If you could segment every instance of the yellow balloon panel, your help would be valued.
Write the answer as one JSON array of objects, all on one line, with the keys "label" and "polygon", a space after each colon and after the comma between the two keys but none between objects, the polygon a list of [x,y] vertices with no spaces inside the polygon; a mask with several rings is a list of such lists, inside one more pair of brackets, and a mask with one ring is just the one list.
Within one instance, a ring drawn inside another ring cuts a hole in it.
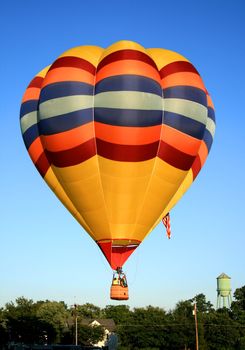
[{"label": "yellow balloon panel", "polygon": [[93,64],[96,67],[101,56],[104,51],[104,49],[98,46],[77,46],[79,47],[75,47],[66,51],[58,57],[68,57],[72,56],[80,58],[87,60]]},{"label": "yellow balloon panel", "polygon": [[158,218],[152,226],[149,231],[150,232],[155,228],[165,215],[171,211],[171,210],[181,198],[191,185],[193,181],[193,175],[192,171],[189,171],[186,176],[184,180],[181,184],[179,188],[170,201],[166,206],[164,210],[159,216]]},{"label": "yellow balloon panel", "polygon": [[132,178],[132,177],[136,178],[145,177],[152,173],[151,172],[155,162],[155,159],[152,159],[140,162],[131,162],[123,161],[125,162],[117,161],[113,161],[100,156],[98,156],[98,158],[101,165],[103,162],[103,172],[101,168],[100,167],[100,172],[104,174],[105,175],[122,178],[123,179]]},{"label": "yellow balloon panel", "polygon": [[142,52],[146,52],[146,50],[144,47],[137,43],[132,41],[125,40],[121,40],[108,47],[108,48],[104,50],[103,54],[101,56],[100,61],[102,60],[107,56],[118,51],[125,50],[133,50]]},{"label": "yellow balloon panel", "polygon": [[93,233],[88,225],[82,216],[77,210],[65,192],[63,188],[57,179],[51,167],[50,167],[45,176],[44,179],[50,188],[69,211],[84,228],[90,235],[94,238],[94,237]]},{"label": "yellow balloon panel", "polygon": [[[79,181],[81,181],[81,179],[86,179],[90,177],[95,174],[99,175],[99,170],[98,165],[97,156],[94,156],[80,164],[72,166],[62,168],[62,182],[65,183],[71,183]],[[61,168],[53,166],[52,166],[54,170],[56,174]]]},{"label": "yellow balloon panel", "polygon": [[141,210],[139,215],[137,219],[137,223],[144,225],[146,228],[143,233],[140,225],[135,234],[138,238],[141,237],[141,239],[148,233],[149,233],[152,226],[152,222],[155,222],[156,218],[163,217],[167,213],[166,208],[171,199],[178,189],[183,180],[187,176],[187,171],[180,170],[175,168],[171,166],[165,162],[157,158],[155,162],[156,163],[152,175],[151,180],[147,189],[145,195]]},{"label": "yellow balloon panel", "polygon": [[[109,232],[109,228],[103,193],[101,185],[99,170],[96,155],[90,159],[76,166],[62,168],[56,167],[54,169],[56,178],[62,183],[62,187],[67,196],[63,199],[69,198],[72,204],[78,213],[80,213],[89,228],[88,233],[96,240],[104,234]],[[61,201],[66,205],[67,204],[65,200]],[[95,220],[95,216],[99,217]]]},{"label": "yellow balloon panel", "polygon": [[190,62],[185,57],[176,52],[160,48],[151,48],[146,50],[147,52],[152,58],[156,64],[158,68],[159,69],[173,62],[182,61]]},{"label": "yellow balloon panel", "polygon": [[[113,238],[114,239],[133,240],[135,236],[134,231],[135,233],[135,223],[131,224],[122,224],[124,223],[115,224],[111,222],[110,225],[110,230],[112,234]],[[108,238],[112,239],[111,237]]]}]

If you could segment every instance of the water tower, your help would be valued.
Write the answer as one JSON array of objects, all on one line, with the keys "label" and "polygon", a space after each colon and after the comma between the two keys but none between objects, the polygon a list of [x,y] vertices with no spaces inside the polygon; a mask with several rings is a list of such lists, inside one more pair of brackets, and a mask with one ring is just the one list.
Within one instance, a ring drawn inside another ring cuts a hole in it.
[{"label": "water tower", "polygon": [[[217,308],[226,307],[230,307],[231,305],[232,299],[231,290],[231,278],[224,273],[221,273],[217,278]],[[223,298],[223,304],[221,301]],[[223,305],[223,306],[221,305],[222,303]]]}]

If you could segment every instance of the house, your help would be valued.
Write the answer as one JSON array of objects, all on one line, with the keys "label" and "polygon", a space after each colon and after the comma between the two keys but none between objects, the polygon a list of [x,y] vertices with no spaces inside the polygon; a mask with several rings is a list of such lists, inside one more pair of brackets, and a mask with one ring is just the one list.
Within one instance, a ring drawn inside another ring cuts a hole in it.
[{"label": "house", "polygon": [[113,319],[101,319],[97,318],[99,319],[83,319],[81,323],[84,325],[91,326],[91,327],[96,326],[101,326],[103,327],[105,331],[105,335],[103,340],[95,344],[92,345],[95,347],[102,348],[104,347],[109,350],[115,350],[117,347],[118,339],[116,334],[115,333],[115,327],[116,329],[115,323]]}]

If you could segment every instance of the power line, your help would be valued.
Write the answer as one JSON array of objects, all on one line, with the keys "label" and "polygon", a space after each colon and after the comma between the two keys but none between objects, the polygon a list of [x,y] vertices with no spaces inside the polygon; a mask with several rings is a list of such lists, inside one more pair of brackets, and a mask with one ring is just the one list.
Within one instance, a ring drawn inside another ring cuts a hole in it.
[{"label": "power line", "polygon": [[[117,327],[153,327],[158,328],[167,327],[184,326],[191,325],[191,323],[168,323],[164,324],[157,325],[147,324],[119,324],[115,326]],[[233,325],[229,324],[225,324],[219,325],[211,323],[200,323],[199,321],[199,326],[203,326],[204,327],[209,326],[223,328],[227,327],[228,328],[236,328],[240,327],[241,328],[245,328],[245,325],[239,324]]]}]

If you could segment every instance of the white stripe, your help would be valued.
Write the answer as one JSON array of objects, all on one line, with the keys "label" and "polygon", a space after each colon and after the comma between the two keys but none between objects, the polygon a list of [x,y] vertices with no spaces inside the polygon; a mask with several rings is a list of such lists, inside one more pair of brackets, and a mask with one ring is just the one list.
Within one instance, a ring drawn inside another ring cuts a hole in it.
[{"label": "white stripe", "polygon": [[[106,92],[100,93],[94,96],[82,95],[69,96],[52,99],[44,102],[39,105],[39,109],[38,118],[41,120],[54,117],[68,113],[84,109],[96,107],[99,108],[132,109],[141,110],[162,110],[182,115],[206,125],[207,121],[207,108],[199,103],[187,100],[174,98],[164,99],[157,95],[149,93],[134,91],[114,91],[112,92]],[[210,124],[211,131],[212,130],[211,123]]]},{"label": "white stripe", "polygon": [[32,125],[37,124],[37,111],[33,111],[33,112],[28,113],[23,116],[20,121],[21,126],[22,134],[24,134],[24,132],[32,126]]},{"label": "white stripe", "polygon": [[150,93],[134,91],[114,91],[112,92],[105,92],[95,95],[95,107],[100,108],[106,108],[125,109],[148,110],[162,110],[162,99],[160,96]]},{"label": "white stripe", "polygon": [[189,118],[197,121],[205,125],[206,125],[207,121],[207,108],[204,106],[198,103],[192,101],[181,99],[170,98],[168,99],[164,99],[164,111],[166,111],[179,114]]},{"label": "white stripe", "polygon": [[211,133],[212,137],[214,137],[215,129],[215,125],[214,121],[210,118],[207,119],[206,129]]},{"label": "white stripe", "polygon": [[84,95],[72,95],[74,96],[69,96],[51,99],[40,104],[39,107],[39,120],[43,120],[49,118],[55,117],[61,115],[72,112],[93,107],[94,96]]}]

